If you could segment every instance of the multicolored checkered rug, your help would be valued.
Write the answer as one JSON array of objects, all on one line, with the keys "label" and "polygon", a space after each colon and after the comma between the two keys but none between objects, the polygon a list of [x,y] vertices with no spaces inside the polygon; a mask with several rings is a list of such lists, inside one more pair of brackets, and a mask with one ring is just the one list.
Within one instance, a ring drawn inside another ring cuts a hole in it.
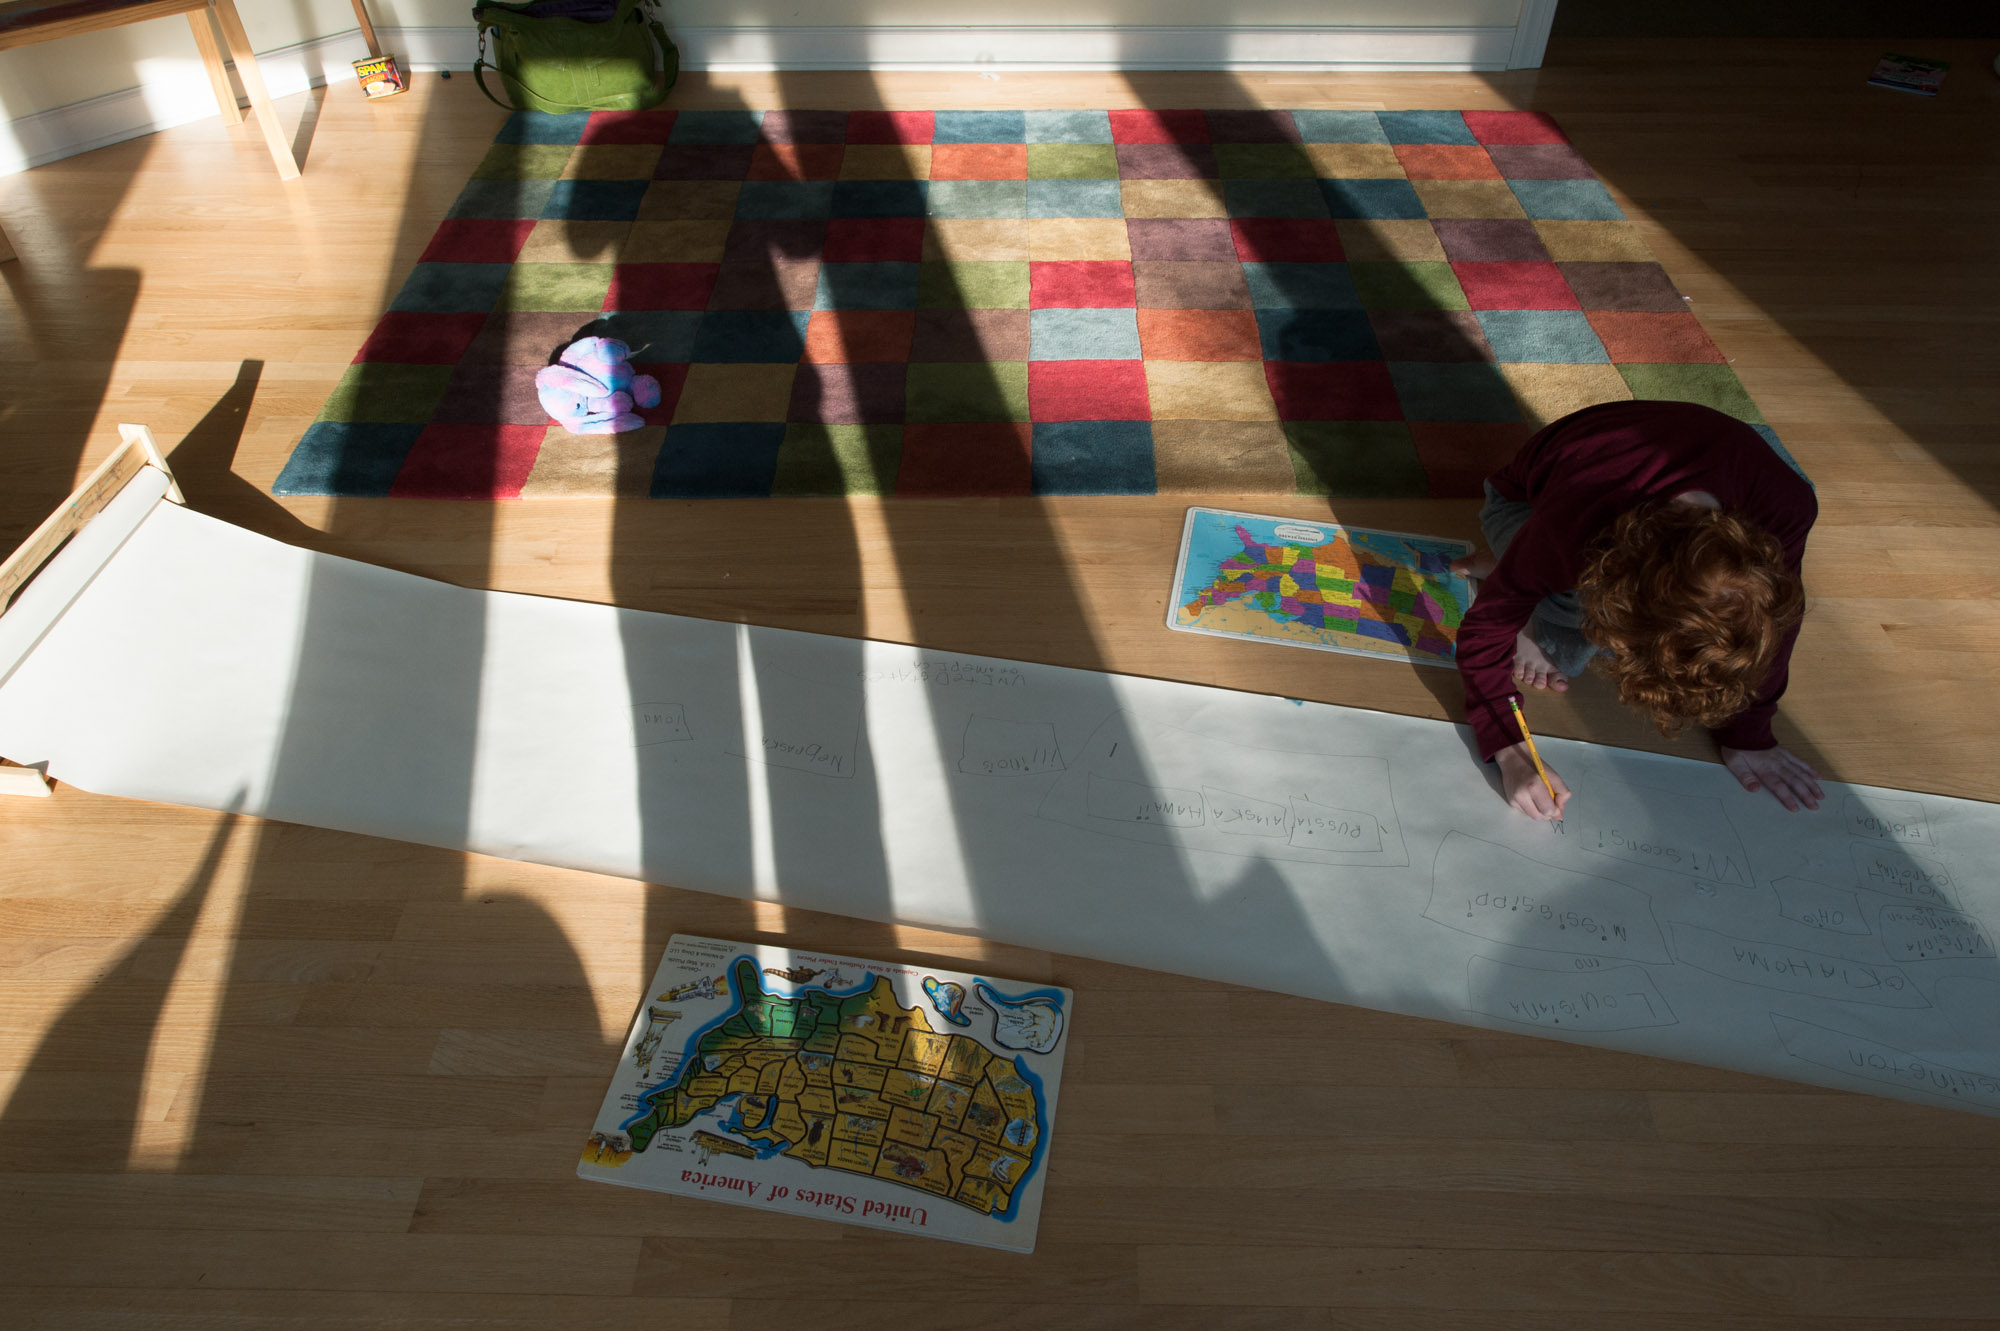
[{"label": "multicolored checkered rug", "polygon": [[[1066,494],[1205,492],[1468,497],[1538,424],[1594,402],[1637,396],[1702,401],[1761,425],[1755,406],[1610,196],[1551,119],[1537,113],[1464,111],[660,111],[512,117],[274,485],[275,493],[460,497]],[[643,428],[618,436],[575,436],[552,424],[535,399],[534,372],[585,332],[622,338],[665,391]]]}]

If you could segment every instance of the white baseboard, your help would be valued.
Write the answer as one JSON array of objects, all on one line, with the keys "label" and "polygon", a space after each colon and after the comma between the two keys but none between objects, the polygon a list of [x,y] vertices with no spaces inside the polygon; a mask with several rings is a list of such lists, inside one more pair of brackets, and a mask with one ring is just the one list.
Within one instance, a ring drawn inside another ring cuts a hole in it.
[{"label": "white baseboard", "polygon": [[[1011,26],[1003,27],[745,25],[672,29],[686,70],[723,72],[828,69],[931,70],[995,74],[1041,70],[1171,69],[1256,71],[1369,70],[1488,71],[1539,65],[1557,0],[1525,0],[1518,26],[1436,27]],[[0,176],[217,113],[210,86],[198,62],[188,63],[185,73],[0,123]],[[351,62],[367,55],[358,28],[259,54],[259,65],[274,98],[351,76]],[[477,39],[469,23],[458,27],[378,27],[378,35],[406,72],[470,69]]]},{"label": "white baseboard", "polygon": [[728,27],[675,27],[670,30],[682,53],[684,69],[718,71],[842,69],[965,71],[985,73],[1044,70],[1498,70],[1507,68],[1515,47],[1515,27],[1487,27],[1009,26],[1005,27],[740,25]]}]

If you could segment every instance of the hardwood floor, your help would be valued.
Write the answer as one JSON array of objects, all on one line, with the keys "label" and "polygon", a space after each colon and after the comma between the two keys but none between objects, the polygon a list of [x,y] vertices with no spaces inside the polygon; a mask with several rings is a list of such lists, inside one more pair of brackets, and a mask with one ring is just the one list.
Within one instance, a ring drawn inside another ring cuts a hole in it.
[{"label": "hardwood floor", "polygon": [[[0,801],[0,1298],[14,1327],[759,1328],[777,1324],[1522,1331],[2000,1326],[2000,1122],[1964,1114],[1280,996],[987,943],[323,831],[94,797],[65,787],[51,801]],[[371,105],[348,85],[279,103],[289,126],[311,117],[304,177],[281,184],[250,127],[201,122],[6,179],[0,221],[22,258],[0,268],[0,547],[21,539],[133,420],[152,425],[196,508],[287,540],[468,584],[1145,674],[1447,718],[1456,689],[1377,662],[1268,651],[1157,630],[1182,500],[438,504],[272,500],[267,487],[482,153],[500,117],[465,80],[419,76],[412,94]],[[1556,113],[1631,216],[1819,489],[1823,512],[1806,561],[1812,603],[1780,734],[1834,777],[2000,800],[1991,674],[2000,643],[2000,420],[1999,88],[1980,43],[1928,43],[1955,71],[1935,101],[1865,87],[1879,43],[1567,43],[1544,70],[1503,75],[1106,75],[689,77],[679,105],[1532,107]],[[576,1182],[575,1154],[651,965],[677,930],[943,962],[1074,986],[1079,997],[1038,1253],[1028,1259]],[[1537,710],[1538,730],[1665,749],[1593,682]],[[1337,501],[1348,522],[1470,534],[1471,503]],[[748,521],[782,528],[807,567],[707,555]],[[1201,1052],[1196,1064],[1158,1060],[1166,1023]]]}]

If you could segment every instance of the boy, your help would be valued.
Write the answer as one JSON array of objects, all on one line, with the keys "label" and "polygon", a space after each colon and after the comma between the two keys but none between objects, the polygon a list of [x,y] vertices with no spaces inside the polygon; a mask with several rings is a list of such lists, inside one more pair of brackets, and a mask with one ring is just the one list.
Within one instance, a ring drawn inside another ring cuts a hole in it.
[{"label": "boy", "polygon": [[1788,810],[1816,809],[1824,795],[1812,768],[1777,744],[1770,729],[1804,608],[1799,563],[1818,508],[1811,485],[1789,459],[1743,422],[1704,406],[1678,402],[1629,401],[1596,405],[1550,423],[1488,480],[1481,524],[1493,552],[1461,560],[1453,567],[1483,581],[1457,640],[1468,717],[1484,759],[1498,762],[1508,803],[1533,818],[1557,820],[1570,792],[1553,768],[1545,790],[1509,708],[1517,684],[1560,691],[1592,658],[1601,658],[1623,701],[1645,711],[1665,735],[1693,721],[1712,730],[1728,767],[1746,790],[1768,789]]}]

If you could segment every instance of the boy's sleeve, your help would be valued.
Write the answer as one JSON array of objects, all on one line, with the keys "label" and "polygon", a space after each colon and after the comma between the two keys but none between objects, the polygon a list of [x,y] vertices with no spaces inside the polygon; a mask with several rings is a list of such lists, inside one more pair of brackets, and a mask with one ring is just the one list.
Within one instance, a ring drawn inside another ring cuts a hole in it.
[{"label": "boy's sleeve", "polygon": [[1508,702],[1517,695],[1512,670],[1515,638],[1528,623],[1537,604],[1552,590],[1566,589],[1549,581],[1563,577],[1562,561],[1554,556],[1542,524],[1531,515],[1483,585],[1459,629],[1456,658],[1465,692],[1466,718],[1474,733],[1482,759],[1489,760],[1499,750],[1521,740]]}]

